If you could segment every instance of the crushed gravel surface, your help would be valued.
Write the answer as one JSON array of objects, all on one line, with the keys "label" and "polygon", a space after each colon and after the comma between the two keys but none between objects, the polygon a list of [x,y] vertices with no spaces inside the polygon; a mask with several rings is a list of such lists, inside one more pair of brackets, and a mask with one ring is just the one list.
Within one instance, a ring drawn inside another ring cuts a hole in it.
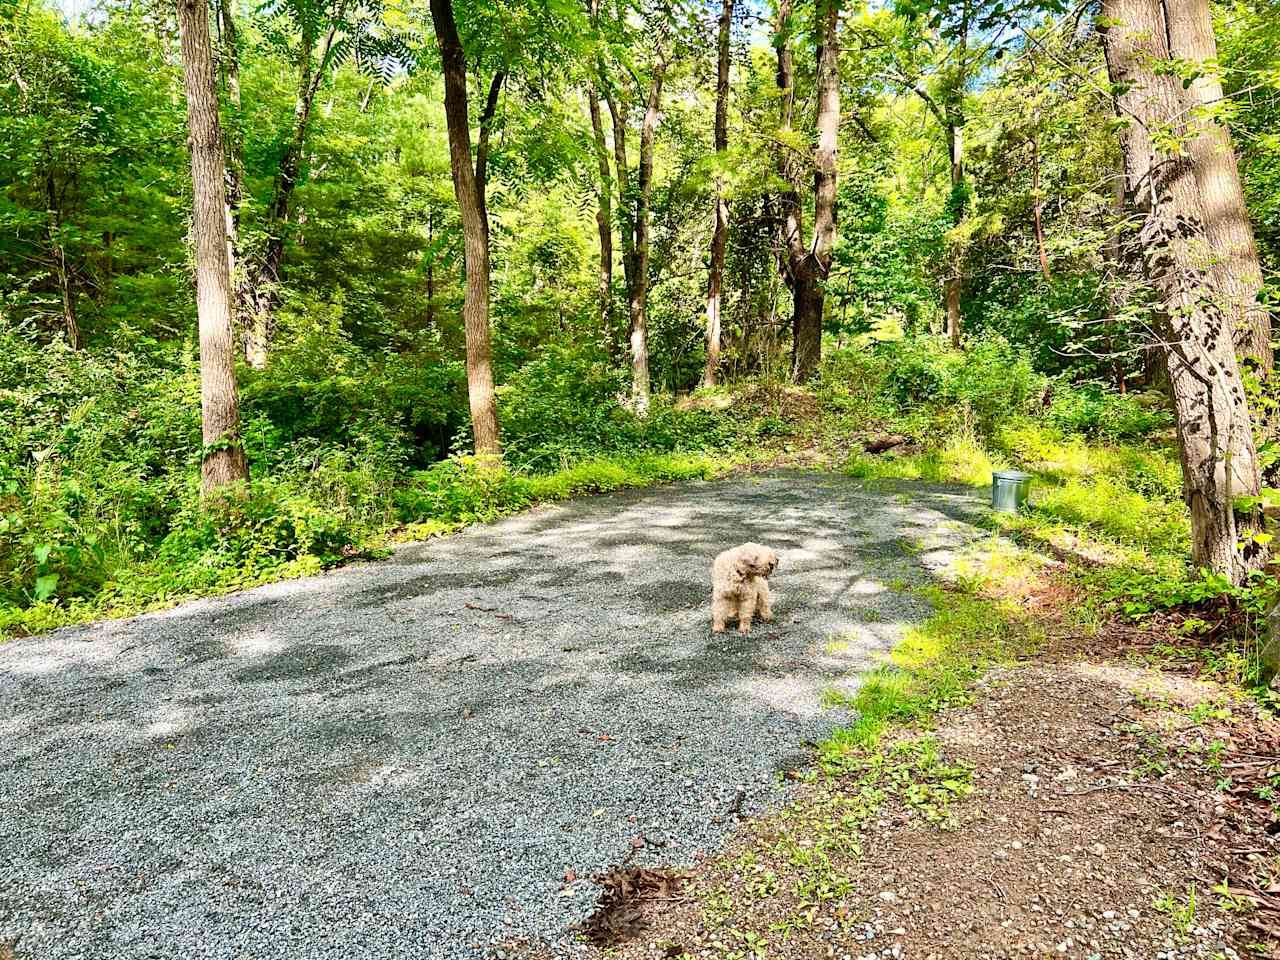
[{"label": "crushed gravel surface", "polygon": [[[842,478],[806,473],[774,473],[613,494],[548,507],[439,541],[402,547],[390,560],[0,646],[0,950],[21,958],[473,957],[489,955],[498,944],[526,939],[566,952],[596,893],[590,876],[618,862],[687,862],[718,845],[734,825],[732,811],[755,812],[781,799],[780,770],[804,761],[805,745],[848,717],[820,706],[825,689],[846,687],[928,609],[904,584],[922,581],[977,531],[967,521],[981,505],[970,490],[871,491]],[[748,539],[770,544],[783,558],[772,580],[778,620],[747,637],[710,635],[708,567],[714,553]]]}]

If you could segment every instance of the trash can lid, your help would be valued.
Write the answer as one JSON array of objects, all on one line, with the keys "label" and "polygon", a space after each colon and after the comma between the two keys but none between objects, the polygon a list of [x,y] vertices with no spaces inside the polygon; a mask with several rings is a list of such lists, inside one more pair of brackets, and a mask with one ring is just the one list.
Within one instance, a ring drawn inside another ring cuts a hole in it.
[{"label": "trash can lid", "polygon": [[1017,481],[1030,480],[1033,475],[1029,473],[1016,470],[1008,470],[1004,471],[993,471],[993,479],[997,479]]}]

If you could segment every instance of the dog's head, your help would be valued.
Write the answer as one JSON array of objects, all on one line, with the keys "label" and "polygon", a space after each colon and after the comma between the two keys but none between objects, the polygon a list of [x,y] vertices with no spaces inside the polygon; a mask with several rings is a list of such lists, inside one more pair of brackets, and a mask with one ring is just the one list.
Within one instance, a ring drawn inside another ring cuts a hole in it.
[{"label": "dog's head", "polygon": [[753,543],[747,543],[742,546],[738,566],[740,574],[745,577],[759,576],[767,578],[772,574],[779,561],[778,555],[771,549],[762,545]]}]

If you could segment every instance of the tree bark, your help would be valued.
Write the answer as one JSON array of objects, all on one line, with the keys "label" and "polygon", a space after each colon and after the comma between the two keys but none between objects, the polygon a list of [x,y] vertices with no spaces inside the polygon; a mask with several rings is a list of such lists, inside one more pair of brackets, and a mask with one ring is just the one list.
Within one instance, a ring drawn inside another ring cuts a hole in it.
[{"label": "tree bark", "polygon": [[305,30],[301,40],[298,63],[298,89],[289,139],[277,167],[273,183],[272,199],[266,215],[267,240],[264,252],[237,294],[241,309],[247,314],[245,338],[246,360],[257,370],[265,366],[274,334],[274,312],[279,302],[279,287],[294,191],[299,180],[313,106],[336,35],[336,26],[329,26],[320,42],[317,57],[316,38]]},{"label": "tree bark", "polygon": [[[791,187],[783,192],[783,243],[786,254],[786,275],[793,294],[793,350],[791,376],[794,383],[804,383],[815,375],[821,359],[821,341],[825,294],[823,283],[829,274],[836,236],[837,141],[840,115],[837,30],[840,0],[818,0],[815,28],[816,51],[817,141],[814,158],[814,224],[812,241],[806,249],[801,237],[803,226],[797,172],[787,159],[781,161],[780,171]],[[784,133],[791,129],[794,94],[794,69],[789,39],[785,33],[791,13],[790,0],[782,0],[779,6],[780,29],[778,83],[781,90],[781,127]]]},{"label": "tree bark", "polygon": [[80,350],[82,343],[76,308],[76,293],[71,280],[71,271],[68,265],[65,248],[57,238],[57,232],[60,225],[60,219],[55,208],[50,208],[54,216],[48,227],[48,239],[52,256],[52,262],[58,285],[59,296],[62,309],[62,323],[67,345],[73,350]]},{"label": "tree bark", "polygon": [[589,79],[586,86],[586,93],[593,134],[593,145],[598,167],[599,178],[596,219],[600,250],[598,289],[601,331],[608,335],[613,328],[612,293],[612,263],[613,259],[612,238],[612,184],[598,92],[594,80]]},{"label": "tree bark", "polygon": [[53,271],[56,278],[62,311],[62,325],[67,344],[73,351],[81,348],[82,340],[77,318],[75,290],[65,248],[59,239],[59,233],[64,214],[63,207],[64,191],[59,190],[56,177],[51,166],[45,173],[45,200],[49,218],[46,229]]},{"label": "tree bark", "polygon": [[803,211],[800,194],[798,161],[788,141],[793,128],[795,91],[794,62],[790,33],[793,9],[791,0],[779,0],[776,47],[778,60],[776,83],[779,90],[779,132],[783,143],[778,152],[778,172],[782,187],[778,196],[781,218],[781,232],[778,256],[780,273],[793,296],[792,330],[793,358],[800,341],[798,303],[807,296],[797,290],[803,283],[804,250],[801,238],[803,231]]},{"label": "tree bark", "polygon": [[[952,254],[954,273],[944,281],[944,293],[947,331],[952,347],[958,350],[962,345],[962,332],[961,296],[963,281],[961,274],[961,252],[953,249]],[[944,131],[947,137],[950,166],[950,179],[954,198],[958,199],[965,180],[963,125],[948,111],[944,121]],[[956,210],[956,223],[963,219],[964,211]]]},{"label": "tree bark", "polygon": [[1273,360],[1269,311],[1257,300],[1263,282],[1260,262],[1240,180],[1236,156],[1228,129],[1210,115],[1201,115],[1216,108],[1224,102],[1224,92],[1215,67],[1217,52],[1208,0],[1166,0],[1168,36],[1171,56],[1197,65],[1198,74],[1189,87],[1194,110],[1193,137],[1187,146],[1205,206],[1205,231],[1214,260],[1213,273],[1222,301],[1223,312],[1232,325],[1238,358],[1252,357],[1266,371],[1272,370]]},{"label": "tree bark", "polygon": [[495,76],[481,127],[480,148],[473,168],[468,110],[465,55],[455,22],[451,0],[430,0],[430,8],[443,66],[445,110],[451,160],[452,177],[463,227],[466,282],[463,310],[469,402],[477,456],[497,458],[501,453],[491,360],[489,320],[490,270],[489,234],[484,193],[487,161],[488,125],[502,82]]},{"label": "tree bark", "polygon": [[240,122],[241,100],[237,30],[232,6],[235,0],[215,0],[217,21],[220,35],[219,58],[227,102],[235,121],[224,133],[226,166],[226,204],[225,213],[228,254],[228,265],[231,283],[233,330],[244,334],[243,312],[240,300],[240,289],[243,283],[240,242],[241,209],[244,199],[244,184],[245,174],[243,130]]},{"label": "tree bark", "polygon": [[1051,276],[1042,221],[1042,208],[1040,162],[1038,139],[1038,134],[1033,134],[1031,141],[1032,152],[1033,200],[1033,219],[1039,259],[1043,277],[1047,281],[1051,280]]},{"label": "tree bark", "polygon": [[66,260],[65,248],[54,239],[53,250],[63,312],[63,325],[67,343],[72,350],[80,350],[82,343],[75,303],[75,291],[71,282],[69,269]]},{"label": "tree bark", "polygon": [[426,264],[426,287],[425,328],[430,329],[435,325],[435,284],[434,279],[435,251],[434,247],[435,233],[434,212],[428,209],[427,219],[428,258]]},{"label": "tree bark", "polygon": [[960,308],[962,280],[955,276],[947,278],[944,284],[944,289],[946,313],[946,331],[952,347],[958,350],[962,348],[962,321]]},{"label": "tree bark", "polygon": [[1257,529],[1256,517],[1236,514],[1234,498],[1258,494],[1260,483],[1251,424],[1229,324],[1212,289],[1212,277],[1205,264],[1205,207],[1191,156],[1161,148],[1171,132],[1177,139],[1194,133],[1186,122],[1194,101],[1173,69],[1159,69],[1171,61],[1166,5],[1160,0],[1104,0],[1102,10],[1107,26],[1101,30],[1110,80],[1117,90],[1117,114],[1127,122],[1120,132],[1129,196],[1144,220],[1137,239],[1147,277],[1162,302],[1161,323],[1174,402],[1186,501],[1192,518],[1192,561],[1240,583],[1265,560],[1262,550],[1236,546]]},{"label": "tree bark", "polygon": [[660,52],[653,67],[648,97],[642,122],[635,219],[634,270],[630,294],[630,343],[632,363],[632,402],[635,412],[642,417],[647,416],[650,403],[650,382],[647,319],[648,265],[650,246],[650,204],[652,184],[654,142],[660,107],[660,101],[666,64]]},{"label": "tree bark", "polygon": [[1112,215],[1113,221],[1103,245],[1102,256],[1106,272],[1105,284],[1108,313],[1105,323],[1107,332],[1107,352],[1112,355],[1112,368],[1118,392],[1122,395],[1126,393],[1125,370],[1121,354],[1116,347],[1115,337],[1120,328],[1120,318],[1128,300],[1125,288],[1125,267],[1124,246],[1122,242],[1123,221],[1125,210],[1125,177],[1122,169],[1112,180]]},{"label": "tree bark", "polygon": [[203,436],[202,493],[208,496],[232,483],[248,479],[248,468],[241,440],[230,309],[230,278],[228,268],[225,225],[224,159],[211,50],[208,13],[205,0],[177,0],[188,111],[194,206],[192,228],[195,251],[199,331]]},{"label": "tree bark", "polygon": [[623,105],[607,86],[604,91],[606,103],[610,112],[613,133],[614,167],[617,195],[617,209],[620,221],[620,231],[622,243],[622,259],[625,291],[629,308],[632,301],[635,279],[635,233],[636,211],[631,193],[626,143],[627,139],[626,117]]},{"label": "tree bark", "polygon": [[714,130],[714,143],[718,167],[715,187],[714,220],[706,315],[706,359],[702,381],[703,387],[713,387],[717,384],[721,347],[721,322],[723,277],[729,218],[728,204],[724,194],[724,185],[719,167],[727,150],[727,118],[729,89],[730,37],[735,0],[723,0],[718,39],[717,82]]}]

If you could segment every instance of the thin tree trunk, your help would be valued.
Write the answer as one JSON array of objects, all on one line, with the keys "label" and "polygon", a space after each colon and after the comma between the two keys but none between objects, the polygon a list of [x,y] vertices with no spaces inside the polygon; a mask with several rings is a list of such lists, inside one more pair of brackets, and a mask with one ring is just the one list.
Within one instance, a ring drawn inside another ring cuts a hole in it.
[{"label": "thin tree trunk", "polygon": [[[443,66],[445,111],[450,149],[452,176],[463,227],[466,282],[463,311],[469,400],[476,456],[497,458],[501,452],[492,370],[489,321],[490,270],[489,235],[484,195],[487,154],[487,116],[481,126],[481,148],[473,169],[468,111],[465,55],[454,18],[452,0],[431,0],[430,8]],[[496,84],[491,86],[489,103],[495,103],[501,81],[495,78]]]},{"label": "thin tree trunk", "polygon": [[248,468],[241,440],[235,372],[225,225],[224,159],[211,50],[208,13],[205,0],[178,0],[178,12],[188,109],[194,206],[192,228],[195,252],[200,355],[203,438],[202,493],[208,495],[248,476]]},{"label": "thin tree trunk", "polygon": [[596,219],[600,250],[598,289],[600,323],[602,332],[608,335],[613,328],[612,293],[612,262],[613,258],[612,241],[612,184],[598,92],[594,80],[588,79],[586,93],[593,134],[593,146],[597,161],[599,176]]},{"label": "thin tree trunk", "polygon": [[632,363],[632,401],[635,412],[642,417],[647,416],[650,403],[650,381],[647,321],[648,265],[650,246],[650,203],[652,184],[654,142],[660,107],[660,100],[666,65],[661,53],[654,64],[645,113],[642,121],[635,221],[634,274],[630,298],[630,343]]},{"label": "thin tree trunk", "polygon": [[1043,276],[1046,281],[1050,280],[1051,276],[1042,221],[1042,208],[1040,159],[1038,141],[1038,134],[1033,134],[1031,141],[1032,153],[1033,199],[1033,211],[1034,227],[1040,264]]},{"label": "thin tree trunk", "polygon": [[[961,310],[961,296],[963,281],[961,273],[961,251],[952,250],[953,274],[944,281],[944,292],[947,332],[952,348],[959,350],[962,345],[963,324]],[[965,180],[963,126],[948,112],[944,129],[947,137],[950,167],[950,177],[954,198],[958,199]],[[956,210],[956,223],[964,218],[964,210]]]},{"label": "thin tree trunk", "polygon": [[805,296],[796,289],[804,282],[801,273],[804,263],[804,250],[801,238],[803,231],[803,210],[800,199],[798,162],[789,145],[793,122],[795,90],[794,59],[790,34],[792,11],[792,0],[779,0],[776,45],[778,62],[776,81],[779,92],[779,126],[781,145],[778,151],[778,174],[782,185],[778,197],[781,210],[780,239],[778,254],[779,271],[793,297],[792,332],[793,349],[800,341],[798,319],[800,312],[795,306]]},{"label": "thin tree trunk", "polygon": [[[1213,272],[1223,303],[1223,311],[1232,325],[1238,357],[1252,357],[1268,372],[1273,366],[1270,317],[1266,308],[1258,300],[1262,279],[1260,261],[1239,175],[1237,159],[1228,129],[1211,116],[1196,116],[1188,149],[1205,206],[1205,229],[1213,262]],[[1223,89],[1215,67],[1217,51],[1208,0],[1166,0],[1168,36],[1171,56],[1198,66],[1190,87],[1191,98],[1199,113],[1217,108],[1224,100]]]},{"label": "thin tree trunk", "polygon": [[428,250],[428,260],[426,260],[426,328],[431,329],[435,324],[435,214],[429,210],[426,213],[426,250]]},{"label": "thin tree trunk", "polygon": [[47,227],[47,239],[51,253],[53,270],[57,281],[60,302],[62,307],[62,325],[68,346],[73,350],[78,350],[82,345],[77,316],[74,287],[71,280],[71,271],[68,265],[65,248],[59,240],[58,236],[63,217],[62,195],[58,189],[57,180],[50,168],[45,175],[46,207],[50,217]]},{"label": "thin tree trunk", "polygon": [[75,293],[64,247],[57,238],[57,232],[60,225],[60,217],[55,199],[50,199],[50,207],[53,217],[48,228],[48,240],[50,247],[54,272],[57,280],[60,301],[62,309],[62,324],[67,344],[73,350],[81,349],[82,344],[76,309]]},{"label": "thin tree trunk", "polygon": [[231,283],[233,330],[244,333],[243,314],[239,293],[244,279],[237,274],[242,271],[240,242],[241,209],[244,199],[244,182],[245,174],[243,130],[241,124],[241,99],[237,31],[232,7],[235,0],[216,0],[216,13],[220,36],[219,59],[227,102],[234,121],[224,133],[226,165],[226,203],[225,214],[228,252],[228,265]]},{"label": "thin tree trunk", "polygon": [[715,188],[714,221],[706,315],[706,359],[702,381],[703,387],[713,387],[717,384],[721,347],[722,286],[729,219],[728,203],[724,196],[724,185],[719,167],[727,150],[727,117],[729,88],[730,38],[734,5],[734,0],[723,0],[718,37],[718,63],[714,139],[718,167]]},{"label": "thin tree trunk", "polygon": [[55,270],[58,278],[63,314],[63,324],[68,346],[73,350],[81,349],[82,343],[75,303],[75,292],[71,283],[69,270],[67,265],[65,250],[62,245],[54,241]]},{"label": "thin tree trunk", "polygon": [[946,327],[951,346],[955,349],[962,349],[962,323],[960,306],[962,282],[959,277],[948,277],[944,284],[944,289],[946,313]]},{"label": "thin tree trunk", "polygon": [[624,276],[628,305],[631,303],[635,281],[635,207],[630,190],[626,143],[627,138],[626,117],[622,106],[615,95],[606,87],[603,93],[610,113],[613,132],[614,160],[614,169],[618,202],[617,202],[623,251],[622,258]]},{"label": "thin tree trunk", "polygon": [[1108,331],[1107,349],[1113,356],[1112,366],[1117,388],[1122,395],[1126,392],[1125,372],[1121,357],[1116,348],[1115,337],[1120,328],[1120,317],[1127,300],[1123,282],[1125,262],[1122,240],[1123,221],[1125,209],[1125,179],[1122,171],[1112,178],[1112,207],[1113,223],[1103,246],[1103,260],[1106,266],[1106,294],[1109,313],[1104,325]]},{"label": "thin tree trunk", "polygon": [[[964,161],[963,116],[958,114],[954,106],[948,104],[945,110],[932,95],[920,85],[905,81],[905,85],[919,96],[936,121],[945,138],[948,154],[953,203],[961,200],[960,189],[964,185],[965,174]],[[963,283],[961,256],[962,251],[954,249],[950,251],[951,261],[951,274],[943,279],[942,286],[945,315],[945,330],[954,349],[960,349],[962,340],[961,292]],[[965,215],[964,209],[958,208],[953,211],[957,225]],[[965,55],[963,46],[967,41],[967,28],[962,35],[962,62]],[[960,77],[953,81],[963,85],[963,70]],[[968,17],[967,5],[964,16]]]},{"label": "thin tree trunk", "polygon": [[1237,548],[1257,529],[1255,517],[1238,515],[1233,508],[1236,497],[1257,495],[1260,484],[1251,423],[1230,330],[1212,289],[1212,278],[1205,266],[1205,207],[1192,158],[1157,147],[1169,131],[1177,138],[1188,133],[1187,115],[1194,101],[1173,69],[1159,69],[1171,62],[1166,11],[1161,0],[1103,0],[1103,15],[1108,25],[1102,32],[1110,80],[1117,90],[1117,113],[1127,121],[1120,132],[1129,194],[1144,219],[1138,238],[1147,277],[1162,301],[1162,321],[1184,480],[1184,493],[1192,520],[1192,560],[1239,583],[1265,560],[1262,550]]},{"label": "thin tree trunk", "polygon": [[266,216],[267,238],[264,253],[238,296],[242,309],[247,312],[246,357],[251,366],[260,369],[265,366],[274,333],[274,313],[279,301],[279,288],[294,190],[299,180],[313,106],[336,34],[336,27],[330,26],[326,31],[317,51],[314,37],[305,33],[301,41],[298,65],[298,89],[290,135],[276,170],[271,201]]}]

